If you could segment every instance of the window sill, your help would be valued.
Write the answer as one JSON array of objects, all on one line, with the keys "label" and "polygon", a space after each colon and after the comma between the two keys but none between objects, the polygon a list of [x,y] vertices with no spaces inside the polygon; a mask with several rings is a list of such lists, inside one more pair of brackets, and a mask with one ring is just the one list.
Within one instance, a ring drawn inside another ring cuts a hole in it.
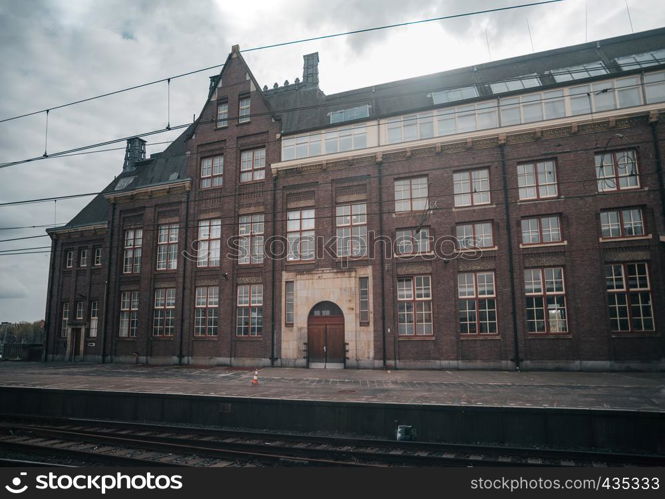
[{"label": "window sill", "polygon": [[433,334],[431,335],[402,335],[398,337],[399,341],[434,341],[435,339],[434,335]]},{"label": "window sill", "polygon": [[543,333],[527,333],[527,338],[530,339],[572,339],[573,335],[568,332],[554,333],[556,332],[545,332]]},{"label": "window sill", "polygon": [[170,336],[157,336],[151,335],[151,339],[157,341],[170,341],[174,340],[175,336],[176,335]]},{"label": "window sill", "polygon": [[627,236],[611,238],[606,238],[600,237],[598,242],[604,243],[619,242],[635,240],[649,240],[654,237],[650,234],[640,236]]},{"label": "window sill", "polygon": [[427,252],[407,253],[399,254],[395,254],[395,257],[401,259],[405,259],[423,257],[431,257],[436,255],[433,251],[429,251]]},{"label": "window sill", "polygon": [[221,185],[217,185],[219,186],[201,187],[200,186],[200,190],[203,191],[209,191],[220,190],[225,186]]},{"label": "window sill", "polygon": [[199,341],[214,341],[218,340],[218,335],[211,335],[207,336],[199,335],[195,335],[194,334],[193,339]]},{"label": "window sill", "polygon": [[263,183],[265,183],[266,179],[265,177],[262,179],[256,179],[244,181],[239,181],[238,184],[239,186],[252,185]]},{"label": "window sill", "polygon": [[662,336],[658,331],[622,331],[620,332],[612,332],[611,337],[614,338],[654,338]]},{"label": "window sill", "polygon": [[452,211],[455,212],[469,211],[470,210],[484,208],[495,208],[496,204],[492,203],[488,203],[486,204],[482,204],[466,206],[457,207],[453,207]]},{"label": "window sill", "polygon": [[567,246],[567,240],[564,240],[564,241],[548,243],[542,243],[528,244],[520,243],[519,246],[522,249],[548,247]]},{"label": "window sill", "polygon": [[237,262],[238,268],[241,269],[261,268],[264,266],[264,262],[256,263],[241,263]]},{"label": "window sill", "polygon": [[459,333],[459,338],[464,341],[477,340],[502,340],[501,335],[497,333],[488,334],[472,333]]},{"label": "window sill", "polygon": [[155,269],[155,272],[158,274],[162,274],[177,273],[178,268],[174,269]]},{"label": "window sill", "polygon": [[608,195],[626,192],[644,191],[648,191],[649,189],[648,187],[636,186],[634,187],[626,188],[611,190],[598,191],[597,194],[610,194]]},{"label": "window sill", "polygon": [[123,341],[136,341],[137,338],[135,337],[117,337],[118,340]]},{"label": "window sill", "polygon": [[251,120],[247,120],[247,121],[240,122],[239,120],[236,124],[236,126],[238,126],[247,125],[251,123]]},{"label": "window sill", "polygon": [[486,247],[470,248],[458,249],[459,254],[460,253],[474,253],[480,251],[481,253],[484,251],[497,251],[499,247],[495,246],[491,246],[493,247]]},{"label": "window sill", "polygon": [[429,212],[431,210],[408,210],[410,211],[405,211],[393,212],[392,215],[394,217],[405,216],[422,215]]},{"label": "window sill", "polygon": [[526,204],[530,204],[538,202],[551,201],[561,200],[565,198],[562,196],[557,196],[559,195],[555,196],[538,198],[532,198],[520,200],[516,201],[518,205]]},{"label": "window sill", "polygon": [[263,340],[263,339],[262,335],[254,336],[248,336],[234,335],[235,340],[242,341],[259,341]]},{"label": "window sill", "polygon": [[228,122],[226,125],[217,125],[215,128],[215,130],[225,130],[229,128]]}]

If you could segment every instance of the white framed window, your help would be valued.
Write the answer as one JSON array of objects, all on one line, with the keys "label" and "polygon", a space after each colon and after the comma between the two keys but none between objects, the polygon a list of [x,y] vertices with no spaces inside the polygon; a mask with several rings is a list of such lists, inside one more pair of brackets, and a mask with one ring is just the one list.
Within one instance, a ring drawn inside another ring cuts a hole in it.
[{"label": "white framed window", "polygon": [[156,270],[173,270],[177,268],[178,244],[179,225],[175,223],[173,224],[161,224],[158,228],[157,255],[157,261]]},{"label": "white framed window", "polygon": [[88,250],[89,249],[85,248],[80,250],[79,255],[79,266],[82,267],[87,267],[88,263]]},{"label": "white framed window", "polygon": [[207,219],[199,221],[198,229],[197,250],[197,267],[215,267],[220,265],[221,235],[221,219]]},{"label": "white framed window", "polygon": [[453,172],[454,202],[454,207],[460,207],[473,206],[489,204],[491,199],[490,192],[489,169],[486,168],[482,169],[478,169]]},{"label": "white framed window", "polygon": [[238,264],[251,264],[262,263],[264,259],[264,214],[253,214],[249,215],[241,215],[239,218],[239,253]]},{"label": "white framed window", "polygon": [[430,275],[420,275],[420,276],[404,277],[398,277],[397,282],[398,327],[398,334],[406,336],[423,335],[433,335],[431,277]]},{"label": "white framed window", "polygon": [[546,160],[541,161],[517,164],[517,175],[520,200],[533,200],[556,197],[558,196],[556,165],[555,160]]},{"label": "white framed window", "polygon": [[153,315],[153,336],[173,336],[175,329],[175,316],[176,288],[156,288],[154,292]]},{"label": "white framed window", "polygon": [[217,128],[228,127],[228,102],[218,103],[217,112]]},{"label": "white framed window", "polygon": [[603,153],[599,153],[595,155],[595,162],[598,192],[603,192],[635,189],[640,187],[638,164],[635,150],[625,150]]},{"label": "white framed window", "polygon": [[490,248],[494,247],[493,232],[493,224],[489,221],[482,222],[458,224],[456,227],[456,236],[459,249]]},{"label": "white framed window", "polygon": [[223,185],[224,163],[224,155],[216,155],[216,156],[204,158],[201,161],[201,168],[200,172],[201,176],[201,188],[219,187]]},{"label": "white framed window", "polygon": [[367,256],[367,211],[365,203],[355,203],[351,204],[342,204],[336,206],[336,231],[337,257],[360,257]]},{"label": "white framed window", "polygon": [[89,332],[89,337],[93,338],[97,337],[98,329],[98,301],[90,301],[90,309]]},{"label": "white framed window", "polygon": [[60,336],[62,337],[66,337],[69,318],[70,312],[70,304],[67,302],[63,302],[62,307],[61,323]]},{"label": "white framed window", "polygon": [[218,333],[219,309],[219,288],[216,286],[205,286],[201,287],[196,287],[195,305],[194,332],[195,336],[216,336]]},{"label": "white framed window", "polygon": [[76,302],[75,317],[78,321],[84,320],[85,316],[85,302],[79,301],[80,302]]},{"label": "white framed window", "polygon": [[414,178],[395,180],[394,184],[395,194],[395,212],[402,212],[426,210],[429,206],[428,199],[428,176]]},{"label": "white framed window", "polygon": [[121,294],[120,313],[119,322],[119,337],[136,337],[138,322],[139,298],[139,291],[123,291]]},{"label": "white framed window", "polygon": [[605,266],[606,284],[611,330],[616,332],[655,331],[648,263],[635,263],[610,264]]},{"label": "white framed window", "polygon": [[265,179],[265,148],[256,148],[258,149],[246,150],[241,152],[240,182],[248,182],[256,180],[261,180]]},{"label": "white framed window", "polygon": [[286,281],[285,284],[285,326],[293,326],[294,322],[295,310],[295,283],[292,281]]},{"label": "white framed window", "polygon": [[395,248],[396,254],[401,255],[406,255],[424,253],[431,251],[431,240],[429,227],[422,227],[418,228],[396,229]]},{"label": "white framed window", "polygon": [[66,253],[65,266],[67,268],[71,268],[73,267],[74,255],[74,251],[69,249]]},{"label": "white framed window", "polygon": [[370,321],[369,319],[370,315],[369,296],[369,277],[360,277],[358,282],[359,284],[359,322],[361,326],[368,326]]},{"label": "white framed window", "polygon": [[601,230],[601,237],[609,239],[610,238],[636,237],[645,235],[645,227],[641,208],[621,208],[623,209],[604,210],[600,212]]},{"label": "white framed window", "polygon": [[96,266],[101,266],[102,262],[102,248],[97,246],[94,250],[94,260],[93,265]]},{"label": "white framed window", "polygon": [[124,235],[123,273],[127,274],[134,273],[140,273],[141,268],[142,246],[142,242],[143,230],[139,228],[135,229],[126,229]]},{"label": "white framed window", "polygon": [[522,219],[521,224],[522,242],[524,245],[535,244],[544,244],[558,242],[562,242],[562,237],[560,219],[559,215],[547,215],[549,216],[531,217]]},{"label": "white framed window", "polygon": [[495,278],[494,271],[488,272],[467,272],[458,274],[458,310],[461,334],[465,335],[478,334],[498,334]]},{"label": "white framed window", "polygon": [[263,284],[252,284],[250,285],[239,285],[237,289],[237,311],[236,336],[259,336],[262,334],[263,322]]},{"label": "white framed window", "polygon": [[250,112],[251,100],[249,96],[239,98],[239,102],[238,123],[245,123],[250,121]]},{"label": "white framed window", "polygon": [[305,209],[289,210],[287,213],[287,234],[288,248],[287,261],[313,260],[315,257],[315,209]]},{"label": "white framed window", "polygon": [[528,333],[568,333],[566,298],[563,267],[552,267],[550,268],[540,268],[524,269],[524,283],[526,302],[526,324]]}]

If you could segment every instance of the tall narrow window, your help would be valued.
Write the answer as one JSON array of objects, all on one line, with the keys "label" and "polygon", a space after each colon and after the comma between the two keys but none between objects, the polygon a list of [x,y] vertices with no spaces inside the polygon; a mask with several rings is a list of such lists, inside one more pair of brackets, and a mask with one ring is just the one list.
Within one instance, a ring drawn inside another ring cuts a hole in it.
[{"label": "tall narrow window", "polygon": [[398,334],[407,336],[416,335],[429,335],[433,334],[432,320],[432,309],[431,276],[415,276],[413,277],[401,277],[397,279],[398,325]]},{"label": "tall narrow window", "polygon": [[175,314],[176,288],[156,288],[154,295],[153,318],[153,336],[173,336],[174,332]]},{"label": "tall narrow window", "polygon": [[294,325],[294,318],[295,296],[295,287],[293,281],[287,281],[285,284],[285,325],[290,326]]},{"label": "tall narrow window", "polygon": [[490,248],[494,246],[492,224],[491,222],[477,222],[479,223],[460,224],[456,226],[456,236],[460,250],[461,249]]},{"label": "tall narrow window", "polygon": [[93,338],[97,337],[98,329],[98,301],[90,301],[90,310],[89,333],[89,337]]},{"label": "tall narrow window", "polygon": [[608,297],[609,317],[612,331],[620,332],[641,331],[654,331],[654,324],[648,264],[644,263],[625,263],[605,265],[606,285]]},{"label": "tall narrow window", "polygon": [[213,157],[203,158],[201,161],[201,168],[200,172],[201,176],[201,188],[205,188],[218,187],[223,185],[224,163],[224,155],[218,155]]},{"label": "tall narrow window", "polygon": [[595,161],[598,192],[603,192],[639,188],[639,174],[636,153],[634,150],[627,150],[595,154]]},{"label": "tall narrow window", "polygon": [[535,217],[522,219],[521,223],[522,241],[523,245],[534,244],[544,244],[558,242],[562,241],[561,229],[560,224],[560,219],[558,215]]},{"label": "tall narrow window", "polygon": [[251,215],[241,215],[239,218],[239,254],[238,263],[243,264],[247,264],[262,263],[264,258],[264,214],[253,214]]},{"label": "tall narrow window", "polygon": [[238,123],[245,123],[250,121],[250,110],[251,100],[249,96],[245,97],[239,98],[239,104]]},{"label": "tall narrow window", "polygon": [[237,312],[236,335],[241,336],[258,336],[262,334],[263,322],[263,284],[253,284],[251,285],[239,285],[237,297]]},{"label": "tall narrow window", "polygon": [[66,302],[62,305],[61,328],[60,333],[61,337],[66,337],[70,311],[70,303]]},{"label": "tall narrow window", "polygon": [[98,247],[94,249],[94,261],[93,265],[96,266],[101,266],[102,262],[102,247]]},{"label": "tall narrow window", "polygon": [[139,291],[123,291],[121,294],[119,332],[119,337],[135,337],[136,335],[138,322],[139,298]]},{"label": "tall narrow window", "polygon": [[399,255],[406,255],[430,252],[430,231],[429,227],[419,227],[421,228],[397,229],[396,232],[396,253]]},{"label": "tall narrow window", "polygon": [[337,205],[336,210],[336,218],[337,256],[342,257],[361,257],[367,255],[367,224],[366,203],[351,204]]},{"label": "tall narrow window", "polygon": [[460,207],[481,205],[490,203],[490,192],[489,169],[478,169],[456,172],[453,175],[454,199],[454,207]]},{"label": "tall narrow window", "polygon": [[643,236],[645,233],[642,211],[640,208],[625,208],[627,209],[609,210],[601,211],[600,215],[601,225],[601,234],[603,238],[614,238]]},{"label": "tall narrow window", "polygon": [[198,231],[197,264],[198,267],[214,267],[220,265],[221,231],[221,219],[209,219],[199,221]]},{"label": "tall narrow window", "polygon": [[527,332],[532,333],[566,333],[568,329],[564,279],[563,268],[558,267],[554,268],[547,268],[525,269],[524,274],[524,281],[526,300]]},{"label": "tall narrow window", "polygon": [[247,182],[257,180],[261,180],[265,178],[265,148],[260,148],[241,152],[240,181],[243,182]]},{"label": "tall narrow window", "polygon": [[219,288],[215,286],[209,286],[207,287],[197,287],[195,301],[195,323],[194,334],[197,336],[215,336],[218,332],[219,308]]},{"label": "tall narrow window", "polygon": [[552,160],[547,160],[530,163],[521,164],[517,165],[517,172],[519,192],[519,199],[524,200],[550,198],[558,196],[557,178],[556,171],[556,163]]},{"label": "tall narrow window", "polygon": [[175,224],[165,224],[159,225],[158,230],[157,255],[157,270],[172,270],[177,268],[178,238],[179,227],[177,223]]},{"label": "tall narrow window", "polygon": [[303,209],[301,210],[291,210],[287,212],[287,229],[288,251],[287,258],[289,261],[310,260],[314,259],[315,255],[315,209]]},{"label": "tall narrow window", "polygon": [[85,317],[85,302],[79,301],[80,302],[76,302],[76,306],[75,319],[79,321],[84,319]]},{"label": "tall narrow window", "polygon": [[471,272],[458,274],[458,290],[460,333],[465,334],[497,334],[497,324],[495,278],[494,272]]},{"label": "tall narrow window", "polygon": [[73,267],[74,255],[74,251],[69,249],[66,253],[66,260],[65,264],[66,268],[71,268]]},{"label": "tall narrow window", "polygon": [[82,249],[80,250],[79,259],[79,266],[82,267],[87,267],[88,263],[88,249]]},{"label": "tall narrow window", "polygon": [[140,229],[131,229],[125,230],[124,237],[123,273],[127,274],[132,273],[139,273],[141,269],[142,241],[143,231]]},{"label": "tall narrow window", "polygon": [[369,277],[359,277],[359,321],[361,326],[365,326],[369,325]]},{"label": "tall narrow window", "polygon": [[395,212],[419,211],[428,209],[428,181],[426,176],[408,179],[395,180],[394,186],[395,192]]},{"label": "tall narrow window", "polygon": [[217,127],[228,127],[228,102],[218,103],[217,114]]}]

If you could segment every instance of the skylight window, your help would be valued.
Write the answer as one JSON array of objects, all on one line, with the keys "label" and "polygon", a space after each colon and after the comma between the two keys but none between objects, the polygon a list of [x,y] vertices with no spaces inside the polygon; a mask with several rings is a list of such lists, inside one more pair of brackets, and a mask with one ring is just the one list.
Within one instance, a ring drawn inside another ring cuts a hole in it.
[{"label": "skylight window", "polygon": [[475,86],[471,86],[465,87],[434,92],[430,93],[434,104],[440,104],[473,98],[479,96],[478,92]]},{"label": "skylight window", "polygon": [[622,70],[628,70],[656,65],[665,63],[665,49],[658,50],[616,58],[616,62],[620,66]]},{"label": "skylight window", "polygon": [[502,82],[490,83],[491,90],[495,94],[508,92],[540,86],[540,81],[536,74],[530,74],[517,77],[515,79],[503,81]]},{"label": "skylight window", "polygon": [[607,70],[601,61],[596,61],[585,64],[552,70],[550,72],[556,82],[560,83],[573,80],[577,80],[607,74]]},{"label": "skylight window", "polygon": [[369,117],[369,107],[371,107],[367,104],[364,105],[346,109],[337,110],[329,113],[330,120],[330,124],[332,124],[350,121]]}]

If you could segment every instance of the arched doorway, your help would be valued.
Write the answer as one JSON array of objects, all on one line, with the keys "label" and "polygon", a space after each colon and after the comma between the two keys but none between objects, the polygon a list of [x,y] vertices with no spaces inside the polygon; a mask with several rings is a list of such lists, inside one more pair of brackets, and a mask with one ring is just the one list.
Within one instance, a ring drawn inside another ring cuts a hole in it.
[{"label": "arched doorway", "polygon": [[345,358],[344,316],[341,309],[333,303],[326,300],[315,305],[310,311],[308,318],[308,367],[340,368],[345,366]]}]

